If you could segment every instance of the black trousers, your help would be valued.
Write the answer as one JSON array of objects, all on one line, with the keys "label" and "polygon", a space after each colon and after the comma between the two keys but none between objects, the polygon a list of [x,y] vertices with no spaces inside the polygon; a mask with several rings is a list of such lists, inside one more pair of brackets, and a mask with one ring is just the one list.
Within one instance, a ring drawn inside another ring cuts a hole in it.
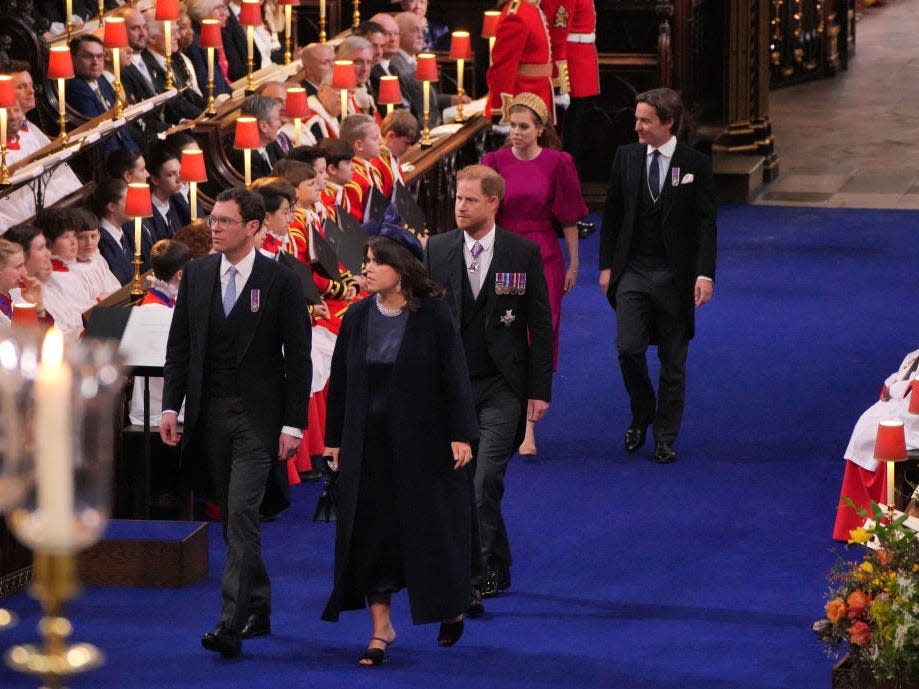
[{"label": "black trousers", "polygon": [[204,437],[209,470],[221,509],[226,547],[226,562],[221,582],[222,600],[220,622],[229,632],[240,632],[250,613],[271,615],[270,582],[261,552],[259,508],[263,498],[269,473],[275,458],[258,438],[240,397],[214,398],[208,401]]},{"label": "black trousers", "polygon": [[[689,327],[685,315],[685,298],[671,271],[662,265],[634,265],[630,263],[616,286],[617,350],[624,383],[630,398],[633,425],[653,425],[654,440],[673,444],[680,429],[685,399],[685,367],[689,341]],[[646,351],[652,340],[656,342],[660,364],[660,376],[657,398],[649,376]]]},{"label": "black trousers", "polygon": [[[512,560],[507,532],[501,509],[501,503],[504,492],[504,479],[508,463],[516,451],[516,439],[523,404],[501,375],[491,377],[472,380],[480,434],[475,459],[474,485],[483,565],[485,569],[496,567],[510,567]],[[480,583],[480,578],[475,576],[473,584]]]}]

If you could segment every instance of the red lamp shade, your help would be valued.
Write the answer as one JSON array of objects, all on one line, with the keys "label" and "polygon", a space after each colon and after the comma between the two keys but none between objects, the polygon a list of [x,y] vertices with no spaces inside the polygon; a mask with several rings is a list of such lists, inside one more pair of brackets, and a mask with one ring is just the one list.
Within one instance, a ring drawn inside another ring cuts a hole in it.
[{"label": "red lamp shade", "polygon": [[336,89],[351,89],[357,87],[356,74],[353,62],[349,60],[336,60],[333,64],[332,87]]},{"label": "red lamp shade", "polygon": [[255,117],[239,117],[236,121],[235,135],[234,140],[234,148],[241,149],[257,149],[260,145],[260,139],[258,127],[258,123]]},{"label": "red lamp shade", "polygon": [[263,23],[260,0],[242,0],[239,18],[240,24],[244,26],[258,26]]},{"label": "red lamp shade", "polygon": [[153,213],[150,186],[146,183],[130,183],[126,192],[125,205],[125,214],[129,217],[133,218],[142,217],[152,217]]},{"label": "red lamp shade", "polygon": [[308,117],[312,114],[308,104],[307,95],[305,89],[301,87],[291,87],[287,89],[286,99],[284,107],[284,115],[290,118],[299,118],[303,119]]},{"label": "red lamp shade", "polygon": [[16,327],[25,326],[33,326],[38,324],[37,308],[35,304],[23,302],[24,303],[12,303],[12,325]]},{"label": "red lamp shade", "polygon": [[451,35],[451,42],[450,46],[449,59],[454,60],[462,59],[467,60],[472,59],[472,52],[470,34],[466,31],[454,31]]},{"label": "red lamp shade", "polygon": [[219,20],[215,19],[203,19],[201,22],[199,43],[202,48],[222,48],[222,38]]},{"label": "red lamp shade", "polygon": [[300,5],[300,0],[278,0],[277,4],[282,6],[285,5],[291,5],[295,6]]},{"label": "red lamp shade", "polygon": [[398,104],[402,102],[402,95],[401,90],[397,76],[383,76],[380,78],[379,95],[377,100],[378,104]]},{"label": "red lamp shade", "polygon": [[50,48],[47,75],[49,79],[68,79],[74,77],[74,71],[71,53],[68,46],[54,46]]},{"label": "red lamp shade", "polygon": [[203,151],[199,149],[183,149],[181,159],[180,180],[184,182],[207,182],[207,177]]},{"label": "red lamp shade", "polygon": [[0,75],[0,108],[11,108],[17,106],[16,89],[11,75]]},{"label": "red lamp shade", "polygon": [[911,394],[908,410],[910,414],[919,414],[919,380],[913,380],[910,382]]},{"label": "red lamp shade", "polygon": [[179,18],[179,7],[178,0],[156,0],[155,16],[154,17],[156,21],[177,21]]},{"label": "red lamp shade", "polygon": [[874,458],[883,461],[904,461],[907,457],[904,427],[903,421],[890,419],[879,422],[874,451]]},{"label": "red lamp shade", "polygon": [[421,53],[416,56],[417,61],[415,79],[418,81],[438,81],[438,76],[436,58],[434,54],[430,53]]},{"label": "red lamp shade", "polygon": [[129,47],[128,37],[124,18],[120,17],[115,18],[111,17],[105,19],[103,39],[104,47],[111,49],[121,49]]},{"label": "red lamp shade", "polygon": [[496,28],[502,12],[495,10],[484,11],[484,15],[481,34],[482,38],[491,38],[496,36]]}]

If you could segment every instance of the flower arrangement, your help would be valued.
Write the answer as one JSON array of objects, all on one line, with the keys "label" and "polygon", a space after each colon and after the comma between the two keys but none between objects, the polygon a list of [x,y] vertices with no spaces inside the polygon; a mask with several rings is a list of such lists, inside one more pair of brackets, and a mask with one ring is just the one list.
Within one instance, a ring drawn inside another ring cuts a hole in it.
[{"label": "flower arrangement", "polygon": [[[850,532],[850,543],[867,545],[861,562],[840,561],[829,571],[830,588],[824,617],[813,624],[814,630],[831,655],[837,655],[847,647],[855,670],[852,677],[856,686],[919,687],[919,542],[914,531],[904,524],[910,516],[904,514],[892,518],[877,503],[871,503],[871,522]],[[848,502],[863,518],[868,516],[867,511]]]}]

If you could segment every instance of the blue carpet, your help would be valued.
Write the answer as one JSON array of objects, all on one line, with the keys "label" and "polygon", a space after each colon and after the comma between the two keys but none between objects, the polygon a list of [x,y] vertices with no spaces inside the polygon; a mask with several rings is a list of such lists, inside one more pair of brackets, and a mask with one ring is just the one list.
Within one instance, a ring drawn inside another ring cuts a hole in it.
[{"label": "blue carpet", "polygon": [[[265,530],[266,559],[275,584],[274,636],[245,643],[243,659],[226,663],[201,650],[198,639],[216,620],[222,551],[219,530],[211,527],[212,573],[206,582],[180,590],[90,589],[70,606],[76,639],[99,645],[109,657],[104,667],[67,683],[74,689],[344,687],[443,688],[812,689],[829,687],[830,663],[813,637],[809,624],[821,613],[826,571],[842,550],[829,540],[846,439],[859,412],[874,401],[882,379],[917,345],[916,265],[919,261],[916,213],[745,207],[721,208],[719,268],[714,300],[699,312],[697,334],[690,351],[687,407],[676,465],[656,466],[648,449],[632,458],[619,449],[629,413],[614,354],[614,317],[596,286],[597,235],[582,243],[581,285],[565,302],[560,363],[550,417],[539,427],[539,456],[510,466],[505,504],[516,560],[513,589],[486,604],[486,618],[468,622],[465,638],[452,650],[435,647],[436,626],[411,627],[404,595],[393,601],[398,635],[386,667],[366,670],[355,663],[370,633],[364,613],[350,613],[337,626],[317,620],[330,586],[333,527],[309,521],[318,488],[307,484],[294,489],[295,506]],[[37,604],[22,593],[2,602],[23,618],[18,627],[0,636],[0,648],[36,639]],[[16,689],[39,685],[1,668],[0,688]]]}]

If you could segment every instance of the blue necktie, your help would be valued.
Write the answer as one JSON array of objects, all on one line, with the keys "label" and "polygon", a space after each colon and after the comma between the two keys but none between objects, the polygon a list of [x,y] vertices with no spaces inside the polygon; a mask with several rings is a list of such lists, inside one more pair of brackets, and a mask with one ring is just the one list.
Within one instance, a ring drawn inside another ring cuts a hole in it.
[{"label": "blue necktie", "polygon": [[233,265],[227,270],[228,282],[223,297],[223,308],[225,316],[228,316],[232,310],[236,300],[236,278],[237,270]]},{"label": "blue necktie", "polygon": [[652,154],[652,159],[649,170],[648,179],[650,193],[653,201],[656,202],[660,194],[660,168],[659,163],[660,151],[655,149]]}]

